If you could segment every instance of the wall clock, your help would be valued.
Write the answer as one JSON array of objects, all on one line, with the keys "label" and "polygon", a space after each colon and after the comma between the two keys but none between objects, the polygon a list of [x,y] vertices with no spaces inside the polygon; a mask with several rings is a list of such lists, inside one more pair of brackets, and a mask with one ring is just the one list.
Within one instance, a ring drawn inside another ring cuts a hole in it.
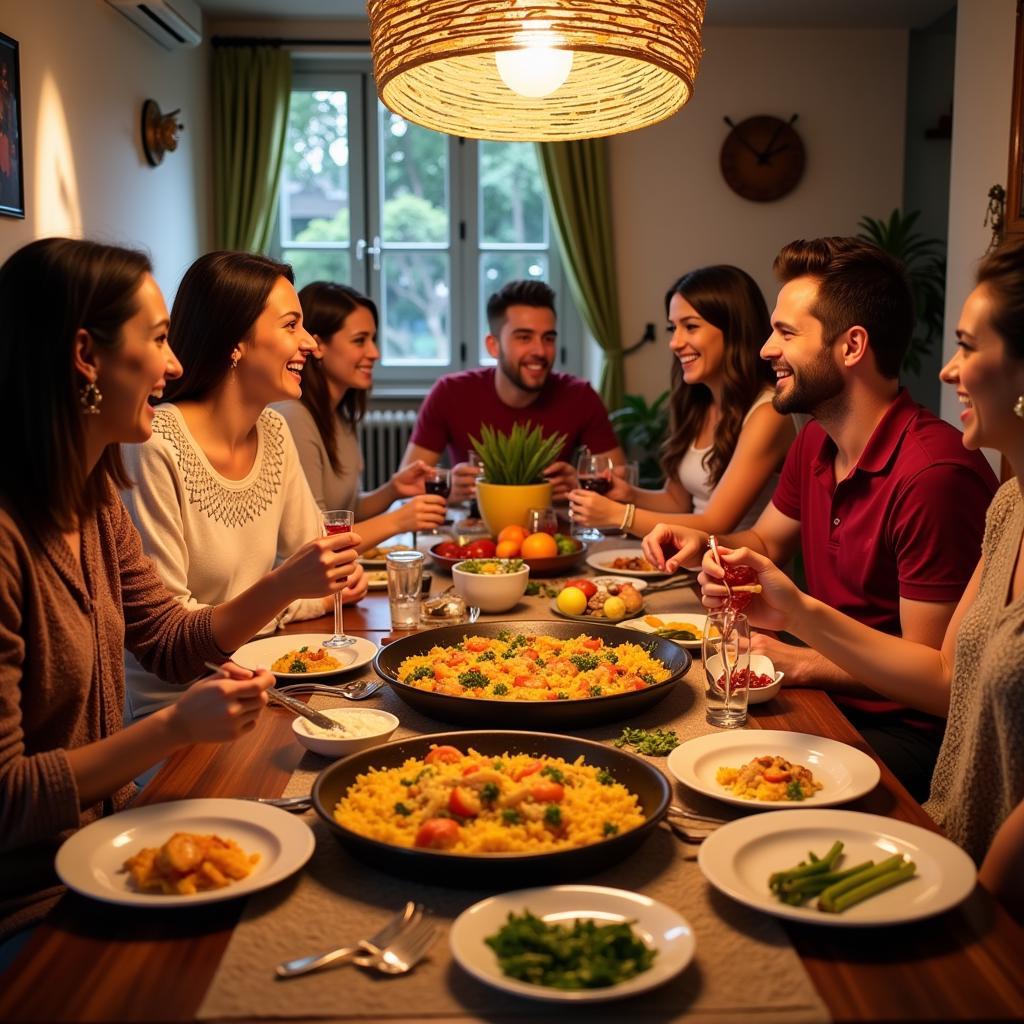
[{"label": "wall clock", "polygon": [[769,115],[759,115],[748,118],[737,124],[728,117],[723,118],[731,129],[722,146],[720,157],[721,172],[726,182],[732,190],[742,197],[755,202],[768,202],[782,198],[794,189],[801,179],[805,168],[806,156],[802,139],[793,127],[798,115],[793,116],[788,122]]}]

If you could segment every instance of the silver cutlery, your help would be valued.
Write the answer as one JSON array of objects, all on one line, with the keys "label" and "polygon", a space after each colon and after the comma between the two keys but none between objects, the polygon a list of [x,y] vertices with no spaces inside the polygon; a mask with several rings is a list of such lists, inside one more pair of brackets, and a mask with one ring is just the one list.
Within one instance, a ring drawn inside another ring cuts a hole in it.
[{"label": "silver cutlery", "polygon": [[308,695],[315,694],[331,696],[340,696],[349,700],[360,700],[365,699],[378,691],[384,683],[378,679],[368,679],[335,686],[321,683],[309,682],[299,682],[276,688],[278,692],[293,695]]},{"label": "silver cutlery", "polygon": [[689,810],[679,805],[670,805],[667,813],[671,816],[686,818],[692,820],[718,825],[722,825],[728,823],[728,819],[724,819],[700,814]]},{"label": "silver cutlery", "polygon": [[268,798],[264,797],[251,798],[256,802],[288,811],[300,812],[309,809],[312,804],[312,798],[310,794],[300,796]]},{"label": "silver cutlery", "polygon": [[351,947],[341,947],[313,955],[282,962],[275,967],[275,974],[280,978],[290,978],[306,974],[332,964],[338,964],[361,960],[367,956],[367,946],[370,950],[369,956],[371,960],[384,956],[388,948],[405,930],[414,928],[420,921],[424,908],[408,900],[403,909],[396,914],[370,939]]},{"label": "silver cutlery", "polygon": [[409,972],[425,956],[437,937],[438,927],[427,919],[423,919],[413,926],[404,930],[385,947],[374,954],[354,957],[355,963],[362,967],[370,968],[389,975],[399,975]]},{"label": "silver cutlery", "polygon": [[268,687],[265,692],[271,702],[278,704],[298,716],[306,719],[319,727],[345,736],[348,732],[343,725],[327,716],[308,707],[305,703],[301,702],[273,687]]}]

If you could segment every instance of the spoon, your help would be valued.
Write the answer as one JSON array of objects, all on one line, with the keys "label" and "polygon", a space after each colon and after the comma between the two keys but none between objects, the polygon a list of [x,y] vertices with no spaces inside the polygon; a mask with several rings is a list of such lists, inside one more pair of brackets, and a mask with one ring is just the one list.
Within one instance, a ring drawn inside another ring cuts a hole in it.
[{"label": "spoon", "polygon": [[[344,725],[310,708],[305,704],[285,694],[273,687],[269,687],[266,691],[268,699],[289,710],[294,714],[304,718],[323,729],[347,736],[347,730]],[[204,662],[207,668],[211,669],[223,678],[231,678],[223,671],[222,667],[211,662]]]}]

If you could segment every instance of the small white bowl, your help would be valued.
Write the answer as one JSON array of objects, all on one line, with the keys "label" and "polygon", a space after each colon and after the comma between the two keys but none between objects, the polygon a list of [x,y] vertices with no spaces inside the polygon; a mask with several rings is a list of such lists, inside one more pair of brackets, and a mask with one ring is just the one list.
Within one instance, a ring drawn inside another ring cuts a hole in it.
[{"label": "small white bowl", "polygon": [[[493,613],[507,611],[517,604],[525,592],[529,577],[529,566],[524,564],[520,570],[514,573],[488,574],[467,572],[460,569],[464,562],[458,562],[452,568],[453,583],[456,591],[463,599],[467,605],[479,607],[482,612]],[[495,558],[493,561],[510,561]],[[491,559],[477,561],[492,561]]]},{"label": "small white bowl", "polygon": [[334,708],[318,709],[323,715],[343,721],[349,718],[368,719],[380,727],[370,735],[329,737],[321,735],[312,735],[306,728],[315,729],[315,725],[298,716],[293,720],[292,727],[295,736],[302,745],[313,752],[329,758],[340,759],[358,751],[378,745],[390,739],[399,724],[399,719],[389,712],[371,708],[356,708],[342,706]]},{"label": "small white bowl", "polygon": [[[748,695],[748,704],[756,704],[766,702],[777,695],[781,687],[781,682],[784,676],[784,672],[776,672],[774,665],[769,656],[753,653],[750,657],[750,668],[756,674],[769,676],[773,678],[772,684],[768,686],[750,689]],[[722,673],[722,661],[720,655],[715,655],[707,660],[707,668],[717,679]]]}]

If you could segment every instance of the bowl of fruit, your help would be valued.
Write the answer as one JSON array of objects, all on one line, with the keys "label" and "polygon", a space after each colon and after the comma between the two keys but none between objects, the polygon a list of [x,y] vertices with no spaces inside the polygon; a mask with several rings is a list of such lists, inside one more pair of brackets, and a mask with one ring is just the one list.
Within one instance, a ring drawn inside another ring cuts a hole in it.
[{"label": "bowl of fruit", "polygon": [[[780,690],[784,673],[776,670],[772,661],[768,656],[755,653],[750,653],[749,668],[738,669],[733,675],[732,686],[746,686],[748,690],[748,704],[754,704],[765,702],[776,696]],[[708,658],[705,671],[716,680],[716,685],[721,689],[724,672],[721,656],[715,655]]]},{"label": "bowl of fruit", "polygon": [[437,566],[450,571],[457,562],[467,559],[509,558],[521,558],[529,568],[532,577],[564,574],[586,557],[586,544],[566,535],[541,532],[530,534],[523,526],[509,526],[502,530],[497,539],[478,538],[463,546],[452,540],[437,543],[428,552]]},{"label": "bowl of fruit", "polygon": [[616,623],[641,613],[643,609],[643,601],[641,592],[632,580],[606,577],[599,580],[581,579],[569,580],[552,602],[552,610],[560,616],[581,621],[600,621]]}]

